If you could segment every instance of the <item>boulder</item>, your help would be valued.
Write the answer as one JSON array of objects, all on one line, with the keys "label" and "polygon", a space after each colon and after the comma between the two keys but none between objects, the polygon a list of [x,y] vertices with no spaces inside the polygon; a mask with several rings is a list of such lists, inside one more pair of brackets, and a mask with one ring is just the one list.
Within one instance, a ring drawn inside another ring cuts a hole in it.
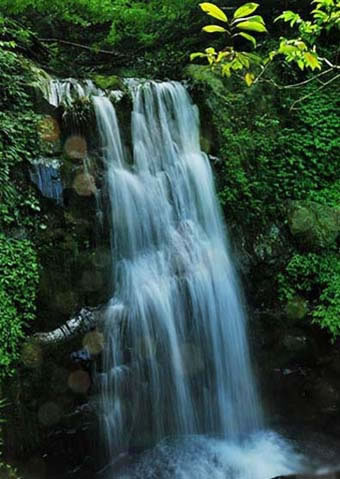
[{"label": "boulder", "polygon": [[340,224],[340,209],[334,208],[316,203],[311,201],[291,201],[288,206],[287,215],[289,228],[291,233],[297,240],[300,244],[308,248],[313,249],[331,246],[336,241],[339,234]]},{"label": "boulder", "polygon": [[311,473],[303,474],[298,474],[282,476],[277,476],[272,479],[340,479],[340,471],[336,471],[332,472],[328,472],[324,474],[315,474]]},{"label": "boulder", "polygon": [[97,74],[93,76],[93,81],[98,88],[105,90],[120,90],[124,91],[126,88],[122,80],[119,76],[113,75],[103,75]]}]

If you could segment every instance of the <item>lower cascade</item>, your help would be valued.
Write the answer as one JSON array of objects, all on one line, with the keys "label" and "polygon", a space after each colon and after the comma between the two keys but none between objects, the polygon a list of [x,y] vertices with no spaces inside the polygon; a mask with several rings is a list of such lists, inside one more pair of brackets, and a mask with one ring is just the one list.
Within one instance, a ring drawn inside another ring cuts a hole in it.
[{"label": "lower cascade", "polygon": [[[93,97],[107,175],[106,180],[110,204],[110,216],[115,293],[106,310],[104,364],[97,376],[100,391],[99,410],[108,455],[112,458],[131,447],[148,447],[159,443],[133,471],[122,473],[122,477],[207,478],[267,478],[296,469],[288,467],[282,451],[286,449],[275,436],[262,436],[263,416],[254,381],[247,342],[246,319],[238,281],[231,259],[224,226],[215,193],[212,174],[207,155],[200,150],[198,109],[193,104],[184,86],[175,82],[159,83],[151,81],[130,86],[133,102],[131,126],[132,154],[128,154],[124,147],[115,110],[110,100],[104,96]],[[266,469],[262,466],[267,454],[275,464]],[[257,454],[260,450],[263,457],[260,463]]]}]

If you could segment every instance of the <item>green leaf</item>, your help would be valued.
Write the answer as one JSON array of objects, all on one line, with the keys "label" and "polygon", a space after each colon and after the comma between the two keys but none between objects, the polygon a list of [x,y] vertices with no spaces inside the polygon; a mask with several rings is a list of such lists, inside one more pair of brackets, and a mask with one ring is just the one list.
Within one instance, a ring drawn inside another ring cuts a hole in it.
[{"label": "green leaf", "polygon": [[244,78],[247,85],[249,87],[253,84],[255,77],[255,75],[253,73],[247,72]]},{"label": "green leaf", "polygon": [[228,31],[224,28],[220,26],[216,25],[208,25],[204,27],[203,26],[202,30],[209,33],[220,32],[224,32]]},{"label": "green leaf", "polygon": [[253,13],[259,6],[259,4],[255,3],[247,3],[238,8],[234,14],[234,18],[238,18],[247,16]]},{"label": "green leaf", "polygon": [[267,30],[265,26],[261,23],[253,21],[246,21],[237,24],[237,27],[241,29],[258,32],[267,32]]},{"label": "green leaf", "polygon": [[190,60],[192,61],[196,58],[202,58],[207,56],[206,54],[199,52],[195,52],[190,55]]},{"label": "green leaf", "polygon": [[306,62],[307,66],[309,66],[312,70],[317,69],[315,68],[321,69],[321,66],[317,56],[313,53],[311,52],[308,52],[304,53],[304,58]]},{"label": "green leaf", "polygon": [[235,19],[232,23],[232,24],[236,24],[245,21],[252,21],[260,23],[262,23],[264,26],[265,24],[263,17],[259,15],[252,15],[254,16],[245,17],[237,19]]},{"label": "green leaf", "polygon": [[242,32],[238,34],[240,36],[244,38],[253,43],[254,47],[256,47],[256,41],[255,37],[252,36],[252,35]]},{"label": "green leaf", "polygon": [[208,2],[205,2],[200,4],[201,9],[206,13],[211,16],[220,20],[224,22],[228,22],[228,18],[225,14],[220,8],[213,4]]}]

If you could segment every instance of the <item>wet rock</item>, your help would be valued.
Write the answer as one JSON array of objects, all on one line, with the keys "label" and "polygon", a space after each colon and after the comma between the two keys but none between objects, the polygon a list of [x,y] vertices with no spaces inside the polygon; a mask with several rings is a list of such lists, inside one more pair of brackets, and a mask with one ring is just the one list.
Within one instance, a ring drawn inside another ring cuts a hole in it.
[{"label": "wet rock", "polygon": [[209,66],[196,65],[192,64],[185,68],[184,72],[184,76],[188,79],[195,84],[200,86],[207,87],[216,93],[223,94],[225,91],[225,86],[222,79],[221,79],[220,75],[214,74]]},{"label": "wet rock", "polygon": [[315,397],[318,402],[320,410],[324,412],[335,411],[337,410],[338,404],[340,398],[340,394],[338,388],[328,380],[321,377],[315,384],[314,393]]},{"label": "wet rock", "polygon": [[282,476],[277,476],[272,479],[340,479],[340,471],[336,472],[328,472],[324,474],[314,474],[310,473],[306,474],[298,474]]},{"label": "wet rock", "polygon": [[102,75],[98,74],[93,76],[93,80],[96,86],[104,90],[118,90],[125,91],[126,88],[122,80],[119,76],[113,75]]},{"label": "wet rock", "polygon": [[289,228],[292,234],[302,246],[306,246],[313,249],[314,248],[327,247],[335,243],[339,233],[340,227],[340,210],[309,201],[293,201],[289,203],[287,214]]},{"label": "wet rock", "polygon": [[259,261],[264,261],[270,264],[275,262],[278,257],[282,256],[286,249],[286,242],[284,237],[283,237],[279,227],[274,224],[269,227],[267,231],[258,235],[254,241],[253,248],[255,255]]}]

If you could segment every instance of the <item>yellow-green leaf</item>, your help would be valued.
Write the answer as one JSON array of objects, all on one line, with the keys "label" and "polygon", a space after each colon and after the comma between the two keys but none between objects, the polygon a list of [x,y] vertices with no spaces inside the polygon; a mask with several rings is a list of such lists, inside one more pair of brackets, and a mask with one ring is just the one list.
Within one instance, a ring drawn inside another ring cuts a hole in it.
[{"label": "yellow-green leaf", "polygon": [[248,74],[247,72],[244,78],[247,85],[249,87],[253,84],[255,77],[256,76],[252,73],[248,72]]},{"label": "yellow-green leaf", "polygon": [[207,56],[207,54],[200,52],[197,52],[190,54],[190,59],[191,61],[195,59],[196,58],[202,58]]},{"label": "yellow-green leaf", "polygon": [[259,15],[251,15],[253,16],[244,17],[236,19],[233,20],[232,24],[236,24],[244,21],[248,21],[262,23],[264,26],[265,24],[263,17]]},{"label": "yellow-green leaf", "polygon": [[231,56],[232,54],[232,52],[230,51],[224,51],[222,52],[223,51],[219,52],[217,57],[216,62],[218,63],[220,62],[226,58]]},{"label": "yellow-green leaf", "polygon": [[319,61],[316,55],[310,52],[306,52],[305,54],[304,52],[304,56],[306,63],[312,70],[317,69],[315,68],[321,69],[321,66]]},{"label": "yellow-green leaf", "polygon": [[256,41],[255,37],[252,36],[252,35],[242,32],[238,34],[240,35],[238,36],[241,36],[246,39],[253,43],[254,47],[256,47]]},{"label": "yellow-green leaf", "polygon": [[208,25],[204,27],[203,26],[202,30],[209,33],[220,32],[224,32],[228,31],[224,28],[220,26],[216,25]]},{"label": "yellow-green leaf", "polygon": [[213,4],[208,2],[203,2],[205,3],[200,3],[200,6],[203,11],[209,15],[220,20],[224,22],[228,22],[228,18],[225,14],[220,8]]},{"label": "yellow-green leaf", "polygon": [[255,3],[246,3],[237,9],[234,14],[234,18],[238,18],[247,16],[253,13],[259,6],[259,4]]},{"label": "yellow-green leaf", "polygon": [[258,32],[267,32],[267,30],[265,26],[261,23],[253,21],[247,21],[236,24],[238,25],[236,26],[241,29],[253,31]]}]

